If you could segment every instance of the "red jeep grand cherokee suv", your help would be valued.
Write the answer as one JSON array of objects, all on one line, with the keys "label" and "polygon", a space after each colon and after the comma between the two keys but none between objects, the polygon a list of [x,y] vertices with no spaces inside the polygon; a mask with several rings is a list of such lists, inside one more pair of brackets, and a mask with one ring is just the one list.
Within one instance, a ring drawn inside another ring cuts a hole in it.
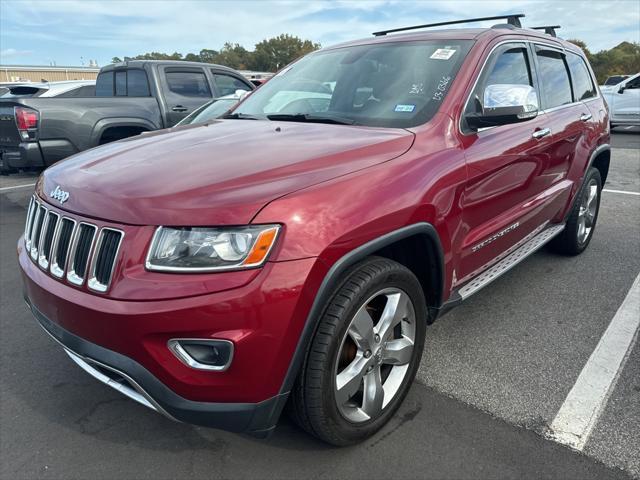
[{"label": "red jeep grand cherokee suv", "polygon": [[262,435],[272,431],[286,403],[301,427],[337,446],[360,441],[382,428],[402,402],[418,369],[427,325],[549,242],[559,252],[573,255],[585,250],[593,234],[610,157],[607,110],[581,50],[548,34],[518,27],[517,16],[490,29],[457,29],[378,36],[313,52],[284,69],[223,119],[126,140],[81,153],[46,170],[39,179],[18,250],[26,300],[39,323],[85,371],[133,399],[175,420]]}]

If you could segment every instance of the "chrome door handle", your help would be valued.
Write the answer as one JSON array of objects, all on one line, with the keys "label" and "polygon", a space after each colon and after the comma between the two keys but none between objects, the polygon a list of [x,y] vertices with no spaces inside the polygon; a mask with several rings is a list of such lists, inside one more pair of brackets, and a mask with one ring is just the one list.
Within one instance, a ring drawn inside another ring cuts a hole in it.
[{"label": "chrome door handle", "polygon": [[550,128],[543,128],[545,129],[538,130],[533,133],[532,136],[535,139],[539,139],[546,136],[550,134],[551,132]]},{"label": "chrome door handle", "polygon": [[588,113],[587,113],[580,115],[580,120],[584,122],[590,120],[592,117],[592,115]]}]

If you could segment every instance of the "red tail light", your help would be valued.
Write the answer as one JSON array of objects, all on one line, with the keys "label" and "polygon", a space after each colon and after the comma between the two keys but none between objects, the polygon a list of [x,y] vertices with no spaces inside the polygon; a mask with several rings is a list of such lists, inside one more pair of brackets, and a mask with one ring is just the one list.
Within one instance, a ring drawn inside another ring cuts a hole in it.
[{"label": "red tail light", "polygon": [[34,139],[39,122],[39,112],[30,108],[22,107],[15,107],[14,111],[16,122],[20,135],[23,140],[27,140]]}]

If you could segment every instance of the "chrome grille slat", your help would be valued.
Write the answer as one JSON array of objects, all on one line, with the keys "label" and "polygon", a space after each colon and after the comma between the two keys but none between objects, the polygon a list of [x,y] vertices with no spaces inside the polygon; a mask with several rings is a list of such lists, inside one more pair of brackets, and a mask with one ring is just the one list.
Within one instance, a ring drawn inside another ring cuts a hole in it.
[{"label": "chrome grille slat", "polygon": [[112,280],[115,267],[124,236],[124,231],[105,226],[101,228],[91,223],[78,221],[66,215],[59,213],[40,200],[35,194],[30,200],[25,221],[24,238],[26,251],[35,263],[55,277],[61,280],[65,279],[76,286],[82,286],[86,279],[89,290],[102,293],[107,291]]},{"label": "chrome grille slat", "polygon": [[82,222],[77,226],[69,255],[69,265],[67,275],[67,280],[76,285],[82,285],[86,276],[86,271],[89,263],[89,258],[94,241],[97,228],[95,225]]},{"label": "chrome grille slat", "polygon": [[59,215],[53,211],[49,211],[45,218],[43,231],[41,235],[39,256],[38,257],[38,264],[45,270],[49,267],[49,263],[51,254],[52,241],[58,227]]},{"label": "chrome grille slat", "polygon": [[113,272],[121,243],[124,233],[115,229],[105,227],[100,232],[90,269],[90,277],[88,283],[89,288],[101,292],[106,292],[111,281]]},{"label": "chrome grille slat", "polygon": [[33,227],[31,238],[31,244],[30,255],[33,260],[37,260],[39,243],[41,235],[42,226],[47,210],[41,203],[38,207],[36,216]]},{"label": "chrome grille slat", "polygon": [[60,227],[54,239],[52,247],[52,258],[50,271],[55,276],[59,278],[63,278],[66,267],[70,245],[73,239],[76,226],[76,222],[68,217],[64,217],[59,221]]}]

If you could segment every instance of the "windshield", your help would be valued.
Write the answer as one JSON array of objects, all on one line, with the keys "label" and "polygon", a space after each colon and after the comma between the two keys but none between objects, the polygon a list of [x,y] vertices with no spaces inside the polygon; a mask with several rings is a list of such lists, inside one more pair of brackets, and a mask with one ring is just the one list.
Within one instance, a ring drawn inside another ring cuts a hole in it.
[{"label": "windshield", "polygon": [[427,122],[436,113],[473,42],[460,40],[383,43],[340,48],[318,52],[308,55],[276,75],[254,93],[234,111],[232,118],[250,118],[297,121],[322,121],[384,127],[411,127]]},{"label": "windshield", "polygon": [[199,108],[179,122],[178,125],[183,125],[203,122],[220,117],[235,105],[239,100],[239,98],[236,97],[232,98],[223,98],[217,99]]}]

